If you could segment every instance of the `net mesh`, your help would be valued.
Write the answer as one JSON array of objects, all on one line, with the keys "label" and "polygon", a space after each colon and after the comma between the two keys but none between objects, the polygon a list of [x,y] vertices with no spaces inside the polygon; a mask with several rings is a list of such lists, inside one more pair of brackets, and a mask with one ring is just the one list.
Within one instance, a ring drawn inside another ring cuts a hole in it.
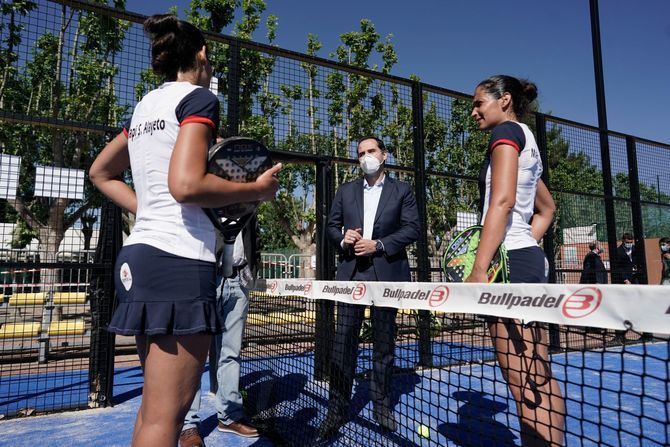
[{"label": "net mesh", "polygon": [[[512,446],[533,438],[533,430],[522,430],[519,415],[521,407],[527,421],[536,420],[538,434],[553,429],[555,445],[660,446],[669,444],[670,345],[668,335],[538,323],[525,326],[483,316],[432,312],[430,322],[431,365],[420,362],[417,310],[384,308],[395,315],[395,328],[375,310],[364,306],[335,304],[335,339],[316,330],[316,320],[322,316],[324,301],[295,296],[281,297],[253,292],[248,316],[240,384],[246,391],[245,410],[277,445],[490,446]],[[315,377],[315,345],[327,344],[330,354],[326,377]],[[394,330],[395,342],[393,365],[374,351],[384,352],[384,342],[390,335],[383,330]],[[347,393],[347,368],[345,351],[355,347],[351,392]],[[551,423],[537,407],[538,399],[553,403]],[[379,416],[385,405],[396,425],[393,428]],[[513,394],[520,390],[527,399],[519,408]],[[538,392],[551,377],[554,381],[547,394]],[[331,415],[337,413],[337,399],[344,403],[339,419]],[[383,385],[385,371],[379,365],[389,368],[387,389]],[[359,327],[352,314],[363,317]],[[346,341],[338,332],[357,339]],[[328,424],[337,426],[329,433]],[[509,386],[515,380],[520,387]],[[563,396],[565,411],[560,407]]]}]

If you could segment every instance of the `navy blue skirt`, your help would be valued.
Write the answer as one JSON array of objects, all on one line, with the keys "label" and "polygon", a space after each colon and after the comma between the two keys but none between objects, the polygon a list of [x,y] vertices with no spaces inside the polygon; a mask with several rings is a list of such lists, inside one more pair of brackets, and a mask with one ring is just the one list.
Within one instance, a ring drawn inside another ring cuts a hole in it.
[{"label": "navy blue skirt", "polygon": [[118,334],[129,335],[154,335],[163,334],[184,335],[200,333],[217,334],[223,332],[223,323],[216,309],[216,270],[215,263],[185,258],[168,253],[146,244],[134,244],[123,247],[118,256],[115,268],[115,286],[118,305],[114,313],[108,329]]},{"label": "navy blue skirt", "polygon": [[508,250],[508,262],[510,283],[547,283],[546,266],[546,259],[543,250],[538,246],[532,246],[519,249]]},{"label": "navy blue skirt", "polygon": [[[539,246],[530,246],[525,248],[510,250],[507,252],[510,283],[547,283],[547,266],[545,254]],[[507,318],[492,316],[483,316],[488,323],[507,322],[513,321]]]}]

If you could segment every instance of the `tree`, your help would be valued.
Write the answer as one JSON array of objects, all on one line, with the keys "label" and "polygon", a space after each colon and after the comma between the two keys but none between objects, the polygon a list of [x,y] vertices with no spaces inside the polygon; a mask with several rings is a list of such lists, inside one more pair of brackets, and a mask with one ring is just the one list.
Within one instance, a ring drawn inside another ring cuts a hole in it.
[{"label": "tree", "polygon": [[[3,44],[3,77],[0,100],[4,107],[20,114],[51,119],[79,121],[82,115],[90,122],[116,125],[126,106],[119,105],[113,78],[119,70],[115,65],[115,56],[119,53],[128,24],[122,21],[92,13],[61,7],[57,33],[45,32],[30,43],[32,59],[21,63],[15,50],[21,41],[20,28],[13,23],[16,14],[25,14],[35,7],[34,2],[17,1],[3,4],[2,14],[9,17],[9,36]],[[7,153],[22,156],[21,177],[18,197],[7,202],[25,224],[25,228],[33,232],[39,241],[39,249],[47,261],[54,261],[65,232],[89,209],[99,203],[100,197],[89,186],[83,200],[37,197],[33,195],[35,163],[61,168],[86,169],[105,142],[105,136],[97,133],[2,123],[0,127],[0,140]],[[114,1],[112,6],[123,7],[124,1]]]},{"label": "tree", "polygon": [[[391,127],[384,129],[387,117],[383,90],[384,82],[375,81],[370,77],[347,72],[332,72],[326,76],[327,92],[325,97],[331,101],[328,110],[328,122],[331,127],[332,141],[332,155],[336,157],[356,158],[352,152],[352,146],[362,136],[376,134],[383,137],[385,131],[392,137],[397,137],[391,149],[400,151],[399,142],[400,131]],[[398,60],[389,34],[383,42],[370,19],[360,20],[360,31],[354,31],[342,34],[340,38],[342,42],[330,56],[339,62],[357,67],[376,70],[379,68],[376,64],[370,65],[370,59],[377,53],[383,61],[381,72],[388,73]],[[348,167],[336,166],[335,183],[339,185],[350,180],[356,175],[357,171]],[[394,106],[398,117],[398,125],[403,117],[397,110],[402,104],[397,94],[397,87],[391,86],[392,92],[396,92]],[[377,89],[371,91],[373,84]]]},{"label": "tree", "polygon": [[446,248],[444,243],[449,241],[456,229],[458,211],[476,213],[478,208],[479,196],[478,185],[475,181],[486,153],[488,135],[479,131],[475,122],[470,117],[470,102],[460,99],[452,100],[450,114],[438,109],[436,102],[426,102],[428,109],[424,117],[424,144],[426,152],[426,164],[433,171],[460,176],[447,178],[427,175],[427,208],[429,253],[437,257]]}]

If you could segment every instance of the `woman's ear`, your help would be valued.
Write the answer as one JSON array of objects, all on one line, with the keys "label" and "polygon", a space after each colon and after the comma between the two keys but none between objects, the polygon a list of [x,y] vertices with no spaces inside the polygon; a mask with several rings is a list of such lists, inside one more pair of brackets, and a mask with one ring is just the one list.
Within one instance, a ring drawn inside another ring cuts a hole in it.
[{"label": "woman's ear", "polygon": [[511,104],[512,100],[512,95],[508,92],[504,92],[499,100],[500,102],[501,108],[505,111],[508,109]]},{"label": "woman's ear", "polygon": [[200,51],[199,50],[196,56],[197,59],[200,64],[204,65],[205,61],[207,61],[207,48],[204,44]]}]

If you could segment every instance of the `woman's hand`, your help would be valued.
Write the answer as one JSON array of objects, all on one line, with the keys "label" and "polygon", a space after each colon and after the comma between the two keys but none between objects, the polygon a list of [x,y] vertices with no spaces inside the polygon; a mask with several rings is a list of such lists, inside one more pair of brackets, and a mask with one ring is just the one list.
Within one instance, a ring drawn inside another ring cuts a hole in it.
[{"label": "woman's hand", "polygon": [[255,184],[258,190],[259,196],[258,200],[265,201],[273,199],[279,188],[279,181],[275,174],[277,174],[282,168],[282,164],[278,163],[263,173],[256,179]]},{"label": "woman's hand", "polygon": [[465,280],[464,282],[469,283],[488,283],[488,277],[487,272],[474,268],[470,274]]}]

